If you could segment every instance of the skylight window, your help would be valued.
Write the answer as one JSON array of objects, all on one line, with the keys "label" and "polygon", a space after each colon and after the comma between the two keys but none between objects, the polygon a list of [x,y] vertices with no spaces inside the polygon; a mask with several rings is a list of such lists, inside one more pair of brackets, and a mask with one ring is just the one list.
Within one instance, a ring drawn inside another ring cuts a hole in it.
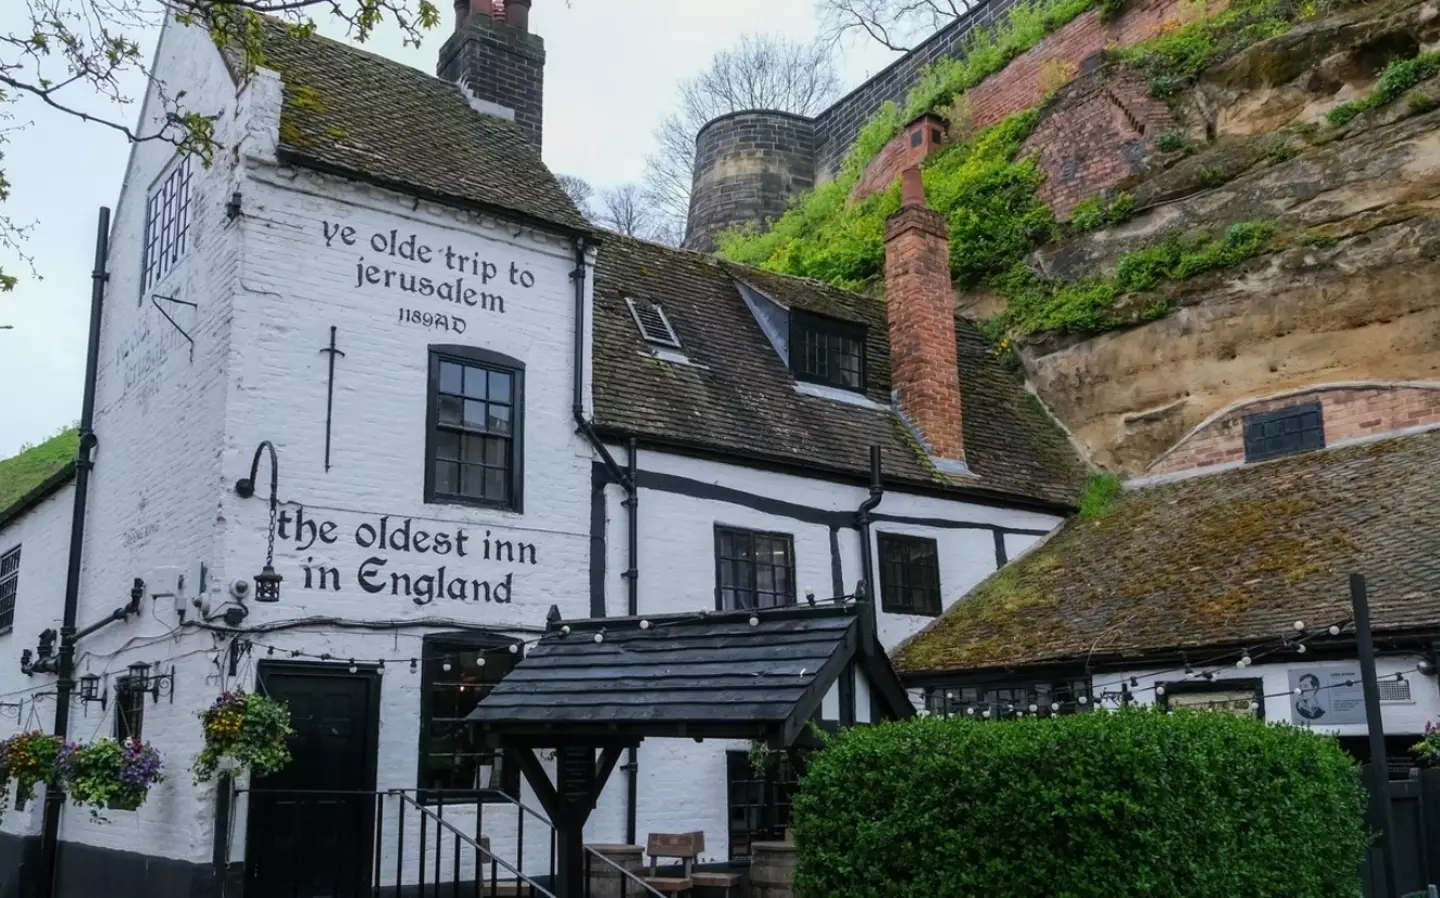
[{"label": "skylight window", "polygon": [[676,349],[682,348],[680,342],[672,326],[660,305],[627,298],[626,302],[642,337],[646,342],[655,346]]},{"label": "skylight window", "polygon": [[806,313],[792,309],[790,319],[789,358],[792,371],[797,379],[862,392],[865,387],[865,327],[861,325]]}]

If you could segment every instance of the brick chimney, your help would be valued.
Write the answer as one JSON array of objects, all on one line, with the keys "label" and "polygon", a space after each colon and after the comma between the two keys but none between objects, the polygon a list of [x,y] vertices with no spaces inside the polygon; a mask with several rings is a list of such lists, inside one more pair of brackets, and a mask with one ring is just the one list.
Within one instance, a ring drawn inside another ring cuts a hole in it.
[{"label": "brick chimney", "polygon": [[455,0],[455,30],[440,50],[436,73],[442,79],[462,84],[478,108],[515,121],[538,151],[542,148],[544,43],[540,37],[529,33],[529,16],[532,0]]},{"label": "brick chimney", "polygon": [[912,166],[902,173],[902,207],[887,219],[884,232],[886,296],[890,338],[892,387],[904,416],[919,432],[932,456],[964,463],[961,384],[957,361],[954,298],[949,261],[948,224],[942,215],[927,208],[920,169]]}]

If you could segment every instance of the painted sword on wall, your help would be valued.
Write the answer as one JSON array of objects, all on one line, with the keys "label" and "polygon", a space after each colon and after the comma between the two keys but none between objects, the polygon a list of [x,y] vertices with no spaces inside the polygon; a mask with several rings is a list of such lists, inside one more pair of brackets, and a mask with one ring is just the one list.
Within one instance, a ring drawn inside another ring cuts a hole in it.
[{"label": "painted sword on wall", "polygon": [[327,473],[331,467],[331,438],[333,414],[333,395],[336,357],[346,355],[343,351],[338,350],[336,343],[337,326],[330,326],[329,345],[319,351],[328,355],[327,403],[325,429],[324,468]]}]

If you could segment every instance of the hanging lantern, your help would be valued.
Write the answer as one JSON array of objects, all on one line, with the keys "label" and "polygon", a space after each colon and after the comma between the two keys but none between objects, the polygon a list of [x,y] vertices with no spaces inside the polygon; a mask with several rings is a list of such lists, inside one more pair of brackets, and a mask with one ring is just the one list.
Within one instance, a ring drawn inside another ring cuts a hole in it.
[{"label": "hanging lantern", "polygon": [[278,602],[280,597],[280,584],[284,578],[276,571],[268,560],[261,572],[254,577],[255,589],[255,602],[270,603]]}]

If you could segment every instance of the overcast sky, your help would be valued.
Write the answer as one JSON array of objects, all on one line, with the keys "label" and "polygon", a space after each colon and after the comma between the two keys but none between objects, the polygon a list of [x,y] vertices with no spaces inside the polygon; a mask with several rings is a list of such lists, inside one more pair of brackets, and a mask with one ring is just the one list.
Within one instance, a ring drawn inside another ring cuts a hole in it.
[{"label": "overcast sky", "polygon": [[[14,292],[0,295],[0,329],[0,459],[12,454],[25,444],[41,441],[79,418],[97,207],[116,204],[128,152],[123,136],[23,101],[13,106],[15,125],[26,125],[0,150],[13,193],[0,210],[18,222],[35,224],[25,250],[33,256],[39,280],[12,257],[0,253],[0,264],[23,278]],[[546,39],[545,160],[555,172],[575,174],[600,187],[639,180],[654,127],[673,105],[677,81],[702,70],[713,54],[734,44],[744,33],[765,32],[806,40],[815,34],[813,0],[576,0],[535,0],[530,29]],[[433,73],[436,52],[450,29],[451,15],[445,0],[442,24],[419,49],[403,47],[397,33],[382,33],[371,39],[368,49]],[[843,88],[854,87],[889,61],[878,47],[848,47],[840,61]],[[0,0],[0,34],[24,31],[24,4]],[[128,92],[138,102],[117,109],[93,102],[88,109],[129,123],[136,119],[142,84],[133,84]],[[335,28],[321,19],[321,31],[339,37]],[[153,51],[153,34],[144,52]]]}]

